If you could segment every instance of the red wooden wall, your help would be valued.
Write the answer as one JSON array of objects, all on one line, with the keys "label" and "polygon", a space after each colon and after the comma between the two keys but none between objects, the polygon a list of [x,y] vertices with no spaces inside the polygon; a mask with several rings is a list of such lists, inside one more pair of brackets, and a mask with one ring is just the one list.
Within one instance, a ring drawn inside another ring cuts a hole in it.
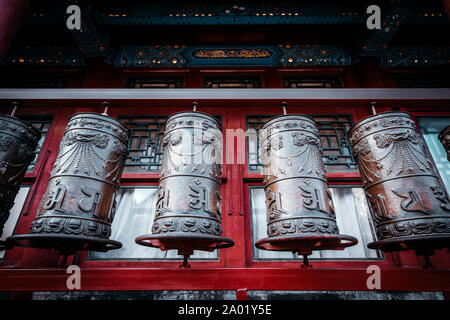
[{"label": "red wooden wall", "polygon": [[[245,290],[367,290],[367,266],[376,264],[381,268],[382,278],[381,290],[444,291],[450,291],[450,254],[448,249],[439,251],[431,258],[434,268],[422,269],[423,259],[412,252],[387,253],[385,260],[336,261],[331,260],[313,261],[313,269],[300,269],[300,261],[253,261],[249,211],[249,184],[262,184],[262,175],[247,172],[247,165],[224,165],[222,193],[223,197],[223,222],[224,236],[231,238],[236,242],[234,247],[222,250],[218,261],[191,261],[192,269],[179,269],[180,262],[154,261],[85,261],[86,253],[79,253],[71,263],[79,264],[82,271],[82,290],[237,290],[239,298],[246,298]],[[281,77],[285,75],[308,74],[338,75],[346,88],[374,88],[395,87],[390,70],[379,70],[372,61],[368,59],[352,67],[287,69],[269,68],[195,68],[187,70],[121,70],[99,61],[92,61],[86,69],[46,70],[22,70],[23,77],[31,72],[41,74],[68,74],[72,76],[70,88],[124,88],[127,76],[164,75],[184,75],[186,88],[202,88],[205,75],[261,75],[263,88],[281,88]],[[34,172],[27,174],[24,183],[32,185],[14,234],[27,233],[47,184],[68,119],[72,114],[86,111],[103,112],[102,101],[40,101],[23,101],[19,113],[30,113],[55,114],[54,120]],[[65,269],[58,268],[59,257],[53,251],[17,247],[8,251],[4,260],[0,262],[0,291],[40,291],[67,290]],[[265,114],[280,113],[279,101],[200,101],[199,111],[222,115],[223,128],[245,128],[245,115],[254,113]],[[323,101],[318,95],[317,100],[305,101],[288,101],[288,111],[304,113],[351,113],[355,122],[369,115],[367,101]],[[112,117],[121,114],[167,114],[190,109],[190,101],[169,101],[122,100],[112,102],[109,112]],[[394,108],[411,112],[413,116],[424,115],[450,116],[449,102],[423,101],[400,102],[395,100],[377,101],[377,112],[388,111]],[[122,185],[157,185],[158,174],[123,174]],[[329,173],[329,184],[361,185],[358,173]],[[1,112],[9,113],[9,101],[0,101]]]}]

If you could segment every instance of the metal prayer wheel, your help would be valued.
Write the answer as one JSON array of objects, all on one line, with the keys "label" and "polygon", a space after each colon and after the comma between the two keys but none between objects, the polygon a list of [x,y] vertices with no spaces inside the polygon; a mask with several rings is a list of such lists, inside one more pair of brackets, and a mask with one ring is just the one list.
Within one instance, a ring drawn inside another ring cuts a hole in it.
[{"label": "metal prayer wheel", "polygon": [[64,136],[59,147],[59,152],[49,179],[48,187],[41,200],[37,214],[31,225],[29,234],[10,237],[6,240],[16,245],[39,248],[52,248],[66,255],[78,250],[105,251],[121,248],[122,244],[109,239],[116,208],[116,202],[115,198],[118,188],[127,153],[129,130],[121,122],[104,114],[88,113],[81,113],[72,116],[69,120]]},{"label": "metal prayer wheel", "polygon": [[314,120],[308,116],[292,114],[275,117],[264,123],[259,134],[261,159],[263,163],[264,187],[267,204],[267,232],[269,237],[256,242],[256,247],[260,249],[280,251],[290,251],[295,252],[303,256],[307,265],[307,256],[316,250],[342,250],[347,247],[357,244],[357,239],[351,236],[340,235],[336,222],[334,209],[322,157],[322,148],[318,129]]},{"label": "metal prayer wheel", "polygon": [[[10,214],[10,211],[14,204],[15,198],[21,186],[21,183],[29,165],[35,157],[35,150],[41,135],[39,131],[22,121],[12,116],[6,115],[0,115],[0,236],[2,235],[4,226]],[[0,249],[5,245],[0,243]]]},{"label": "metal prayer wheel", "polygon": [[361,175],[372,214],[376,227],[377,241],[368,244],[368,248],[392,251],[414,249],[417,253],[427,255],[427,251],[448,247],[450,238],[450,202],[444,186],[423,137],[418,131],[414,122],[407,112],[387,112],[371,116],[356,123],[350,130],[350,141]]},{"label": "metal prayer wheel", "polygon": [[158,194],[154,221],[152,227],[152,234],[136,237],[136,243],[165,250],[177,249],[179,254],[185,257],[183,266],[187,266],[187,258],[196,250],[211,251],[232,246],[234,242],[230,239],[222,237],[221,214],[221,178],[222,140],[221,125],[215,118],[207,114],[199,112],[182,112],[170,116],[166,122],[166,127],[162,144],[163,152]]},{"label": "metal prayer wheel", "polygon": [[447,154],[447,158],[449,162],[450,160],[450,126],[448,126],[442,130],[439,134],[438,137],[442,144]]}]

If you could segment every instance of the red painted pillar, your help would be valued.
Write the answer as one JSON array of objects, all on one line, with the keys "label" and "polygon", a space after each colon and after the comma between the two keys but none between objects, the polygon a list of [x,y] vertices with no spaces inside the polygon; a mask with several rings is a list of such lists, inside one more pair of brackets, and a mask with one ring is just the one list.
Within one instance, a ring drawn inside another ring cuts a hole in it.
[{"label": "red painted pillar", "polygon": [[0,0],[0,58],[1,60],[8,49],[11,42],[17,32],[19,28],[24,14],[29,3],[29,0]]}]

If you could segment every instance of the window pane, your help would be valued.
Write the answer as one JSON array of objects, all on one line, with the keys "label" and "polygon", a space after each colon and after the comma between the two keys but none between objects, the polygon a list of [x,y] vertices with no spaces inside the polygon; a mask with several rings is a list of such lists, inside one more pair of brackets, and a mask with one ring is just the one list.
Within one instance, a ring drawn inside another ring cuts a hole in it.
[{"label": "window pane", "polygon": [[426,143],[430,151],[434,161],[438,169],[440,175],[443,181],[448,193],[450,194],[450,162],[448,161],[446,152],[438,137],[439,132],[449,125],[450,125],[450,117],[418,117],[417,119],[420,128],[422,132]]},{"label": "window pane", "polygon": [[307,89],[314,88],[338,88],[342,87],[340,82],[339,77],[327,76],[291,76],[287,77],[283,77],[282,84],[283,88],[303,88]]},{"label": "window pane", "polygon": [[[19,191],[15,199],[14,205],[10,211],[10,215],[4,226],[3,233],[0,240],[4,240],[13,234],[21,212],[25,203],[28,193],[30,189],[30,186],[22,186]],[[6,251],[0,251],[0,260],[4,257]]]},{"label": "window pane", "polygon": [[259,77],[215,77],[211,78],[205,78],[204,87],[207,88],[261,88],[261,81]]},{"label": "window pane", "polygon": [[182,88],[184,80],[183,77],[168,78],[166,77],[136,77],[127,79],[127,83],[126,88],[145,88],[149,89],[176,88]]},{"label": "window pane", "polygon": [[168,117],[167,115],[156,115],[152,116],[118,116],[118,119],[130,129],[131,134],[128,146],[128,153],[124,168],[124,172],[132,173],[143,172],[141,173],[152,172],[159,172],[161,164],[162,151],[161,146],[165,128],[165,122]]},{"label": "window pane", "polygon": [[[368,249],[367,244],[375,240],[376,238],[363,188],[355,187],[335,187],[330,188],[336,213],[336,219],[340,234],[350,235],[356,237],[359,241],[357,245],[347,248],[342,251],[327,250],[314,252],[309,258],[324,259],[373,259],[380,258],[381,254],[376,250]],[[261,250],[254,247],[254,243],[260,239],[267,238],[267,215],[265,194],[263,187],[250,187],[251,222],[253,249],[253,257],[255,260],[262,259],[299,259],[299,257],[291,252],[281,252]]]},{"label": "window pane", "polygon": [[[316,122],[318,126],[323,150],[322,156],[326,168],[329,172],[344,171],[357,171],[357,166],[352,154],[349,141],[348,132],[353,124],[351,115],[341,114],[334,114],[332,115],[310,115]],[[262,165],[258,148],[259,140],[258,135],[259,129],[264,122],[276,115],[248,115],[246,118],[246,126],[247,132],[256,133],[247,135],[247,148],[248,170],[255,172],[261,172]]]},{"label": "window pane", "polygon": [[37,145],[35,152],[35,158],[27,168],[27,172],[33,172],[43,145],[51,126],[53,118],[53,115],[17,115],[18,118],[26,122],[32,126],[36,129],[41,132],[41,137]]},{"label": "window pane", "polygon": [[[151,230],[155,212],[158,188],[155,186],[150,187],[121,187],[116,198],[117,202],[117,211],[112,226],[112,231],[110,239],[121,242],[124,246],[120,249],[110,251],[106,253],[96,252],[90,252],[89,259],[181,259],[184,257],[177,255],[177,250],[162,251],[157,248],[153,248],[139,245],[135,243],[135,238],[147,234],[152,234]],[[218,259],[218,254],[217,250],[213,252],[195,251],[190,260],[201,259]]]}]

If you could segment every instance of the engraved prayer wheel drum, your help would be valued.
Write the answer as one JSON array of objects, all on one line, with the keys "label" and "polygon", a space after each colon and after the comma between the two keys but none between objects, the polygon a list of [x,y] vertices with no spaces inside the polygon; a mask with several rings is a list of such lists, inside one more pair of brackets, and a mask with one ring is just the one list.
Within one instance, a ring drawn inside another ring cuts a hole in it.
[{"label": "engraved prayer wheel drum", "polygon": [[[2,235],[5,223],[9,217],[11,208],[13,207],[15,198],[20,188],[21,183],[29,165],[35,157],[35,150],[41,135],[39,131],[22,121],[14,117],[7,115],[0,115],[0,236]],[[4,243],[0,243],[0,249],[4,247]]]},{"label": "engraved prayer wheel drum", "polygon": [[450,205],[448,196],[423,137],[417,130],[414,122],[408,113],[402,112],[387,112],[371,116],[356,123],[350,130],[350,140],[355,158],[358,164],[368,200],[376,227],[377,241],[368,244],[369,248],[387,251],[408,250],[415,249],[418,253],[448,247],[450,238]]},{"label": "engraved prayer wheel drum", "polygon": [[74,115],[70,118],[63,138],[60,144],[59,152],[50,177],[47,189],[40,203],[37,214],[30,227],[30,234],[13,236],[6,240],[17,245],[39,248],[52,248],[65,254],[73,253],[78,250],[105,251],[122,247],[120,242],[109,240],[116,207],[116,202],[115,198],[127,153],[129,130],[117,120],[106,115],[91,113],[82,113]]},{"label": "engraved prayer wheel drum", "polygon": [[450,162],[450,126],[448,126],[442,130],[439,134],[438,136],[447,154],[447,158]]},{"label": "engraved prayer wheel drum", "polygon": [[181,112],[173,115],[167,119],[164,137],[162,145],[163,154],[155,216],[152,227],[152,234],[136,237],[136,243],[165,250],[177,249],[179,254],[187,257],[192,254],[194,250],[213,251],[219,248],[231,247],[235,243],[230,239],[222,237],[221,214],[221,179],[222,139],[221,126],[215,118],[207,114],[199,112]]},{"label": "engraved prayer wheel drum", "polygon": [[260,151],[263,164],[263,171],[268,214],[267,231],[269,237],[256,242],[256,247],[260,249],[280,251],[291,251],[306,256],[317,250],[342,250],[347,247],[357,244],[357,239],[350,236],[340,235],[337,224],[322,157],[320,136],[314,120],[304,115],[291,114],[276,117],[269,120],[261,127],[259,136],[260,140]]}]

